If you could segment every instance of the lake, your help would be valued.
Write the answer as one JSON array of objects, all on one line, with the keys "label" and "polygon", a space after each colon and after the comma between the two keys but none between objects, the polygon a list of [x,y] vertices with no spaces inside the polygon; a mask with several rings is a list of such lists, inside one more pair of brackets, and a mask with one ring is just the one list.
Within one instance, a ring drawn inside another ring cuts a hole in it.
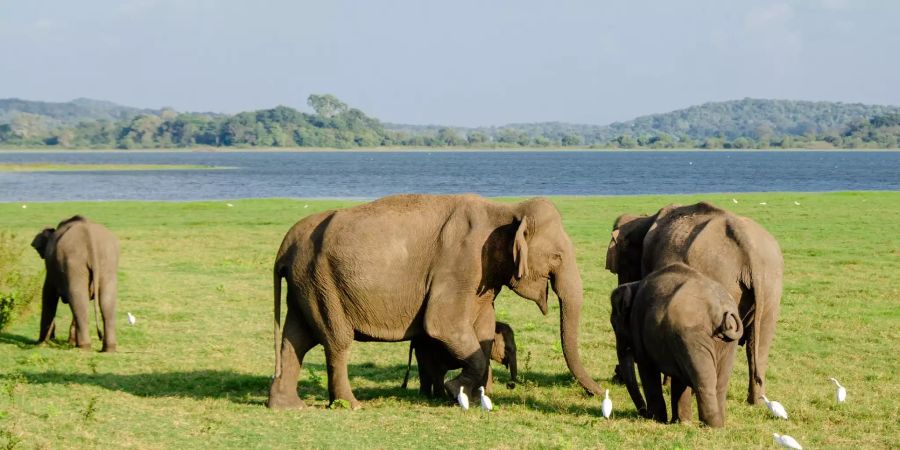
[{"label": "lake", "polygon": [[821,152],[728,151],[594,152],[538,151],[414,152],[148,152],[132,151],[124,152],[0,152],[0,163],[42,162],[96,164],[192,164],[233,167],[226,170],[38,172],[20,173],[0,172],[0,201],[137,200],[196,200],[252,198],[340,198],[369,199],[395,193],[453,193],[472,192],[487,196],[670,194],[681,193],[783,191],[900,190],[900,152],[831,151]]}]

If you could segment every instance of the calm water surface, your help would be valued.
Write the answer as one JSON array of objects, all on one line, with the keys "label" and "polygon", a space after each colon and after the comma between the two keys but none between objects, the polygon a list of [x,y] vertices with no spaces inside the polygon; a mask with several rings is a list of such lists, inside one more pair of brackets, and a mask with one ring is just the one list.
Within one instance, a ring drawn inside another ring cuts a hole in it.
[{"label": "calm water surface", "polygon": [[473,192],[488,196],[660,194],[716,192],[872,190],[900,190],[900,152],[724,152],[679,151],[657,152],[432,152],[321,152],[305,153],[259,152],[218,153],[206,152],[72,152],[62,153],[28,152],[0,153],[0,162],[13,163],[38,162],[128,164],[191,164],[234,167],[228,170],[39,172],[35,173],[0,173],[0,201],[49,201],[134,199],[145,200],[190,200],[287,197],[298,198],[374,198],[393,193],[450,193]]}]

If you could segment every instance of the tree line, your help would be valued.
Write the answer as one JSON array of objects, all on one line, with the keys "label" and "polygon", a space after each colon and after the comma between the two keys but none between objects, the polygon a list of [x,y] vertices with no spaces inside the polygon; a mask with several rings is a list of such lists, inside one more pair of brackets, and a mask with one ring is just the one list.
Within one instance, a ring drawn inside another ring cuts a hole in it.
[{"label": "tree line", "polygon": [[[304,147],[340,148],[395,147],[555,148],[565,147],[666,149],[670,148],[749,149],[772,148],[897,148],[900,143],[900,109],[890,107],[762,100],[746,100],[703,105],[661,115],[650,116],[602,127],[559,123],[518,124],[501,127],[464,128],[384,124],[331,95],[309,95],[307,103],[314,112],[310,114],[285,106],[231,115],[204,113],[181,113],[168,109],[156,111],[121,107],[110,103],[80,100],[79,110],[65,109],[56,118],[52,104],[40,103],[29,112],[4,113],[5,123],[0,123],[0,147],[112,148],[129,149],[146,148],[235,147],[239,148]],[[95,119],[75,121],[76,113],[87,108]],[[119,121],[108,117],[124,117]]]}]

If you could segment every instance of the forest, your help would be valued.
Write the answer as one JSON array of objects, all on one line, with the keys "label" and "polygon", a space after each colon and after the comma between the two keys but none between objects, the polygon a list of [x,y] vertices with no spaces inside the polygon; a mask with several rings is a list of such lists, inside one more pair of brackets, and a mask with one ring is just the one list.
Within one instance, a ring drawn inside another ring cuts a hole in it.
[{"label": "forest", "polygon": [[208,112],[179,112],[169,108],[157,110],[133,108],[90,99],[79,99],[63,103],[38,102],[16,99],[0,99],[0,148],[144,149],[211,147],[260,148],[287,147],[338,148],[408,147],[469,148],[650,148],[760,149],[771,148],[868,148],[891,149],[900,146],[900,107],[826,102],[749,99],[709,103],[667,113],[651,115],[603,126],[551,122],[468,128],[462,127],[384,123],[330,94],[312,94],[306,101],[311,113],[284,106],[230,115]]}]

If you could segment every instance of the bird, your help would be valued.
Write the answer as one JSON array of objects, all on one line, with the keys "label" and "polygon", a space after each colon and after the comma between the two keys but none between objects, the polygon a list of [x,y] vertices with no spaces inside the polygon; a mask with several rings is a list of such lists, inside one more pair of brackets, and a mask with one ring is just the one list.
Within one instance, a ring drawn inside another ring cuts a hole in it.
[{"label": "bird", "polygon": [[491,399],[485,394],[485,390],[483,386],[479,388],[481,396],[481,408],[485,411],[492,411],[493,405]]},{"label": "bird", "polygon": [[604,418],[609,419],[611,415],[612,411],[612,407],[613,407],[611,399],[609,397],[609,391],[607,388],[605,391],[605,397],[602,403],[602,408],[601,406],[602,413]]},{"label": "bird", "polygon": [[788,419],[788,415],[783,405],[776,401],[770,401],[764,396],[759,397],[764,400],[766,405],[772,414],[776,417],[787,420]]},{"label": "bird", "polygon": [[24,209],[28,208],[27,207],[27,204],[23,204],[22,207]]},{"label": "bird", "polygon": [[127,320],[129,324],[129,325],[133,326],[136,322],[136,318],[135,317],[132,313],[128,312],[127,313]]},{"label": "bird", "polygon": [[468,396],[465,394],[462,386],[460,386],[459,394],[457,395],[457,399],[459,406],[463,409],[461,410],[467,411],[469,408],[469,403]]},{"label": "bird", "polygon": [[788,435],[780,435],[777,433],[773,433],[773,437],[776,443],[782,447],[791,449],[802,450],[802,446],[792,437]]},{"label": "bird", "polygon": [[738,200],[736,198],[732,198],[732,202],[735,204],[738,204]]},{"label": "bird", "polygon": [[304,205],[304,209],[308,208],[308,206],[310,205],[306,204]]},{"label": "bird", "polygon": [[225,204],[229,207],[233,207],[235,206],[231,203],[227,203]]},{"label": "bird", "polygon": [[800,205],[800,202],[796,201],[794,201],[794,204],[798,206]]},{"label": "bird", "polygon": [[759,205],[767,205],[767,202],[760,202]]},{"label": "bird", "polygon": [[844,386],[843,386],[834,378],[829,378],[837,387],[836,395],[836,399],[838,403],[843,403],[846,399],[847,392]]}]

